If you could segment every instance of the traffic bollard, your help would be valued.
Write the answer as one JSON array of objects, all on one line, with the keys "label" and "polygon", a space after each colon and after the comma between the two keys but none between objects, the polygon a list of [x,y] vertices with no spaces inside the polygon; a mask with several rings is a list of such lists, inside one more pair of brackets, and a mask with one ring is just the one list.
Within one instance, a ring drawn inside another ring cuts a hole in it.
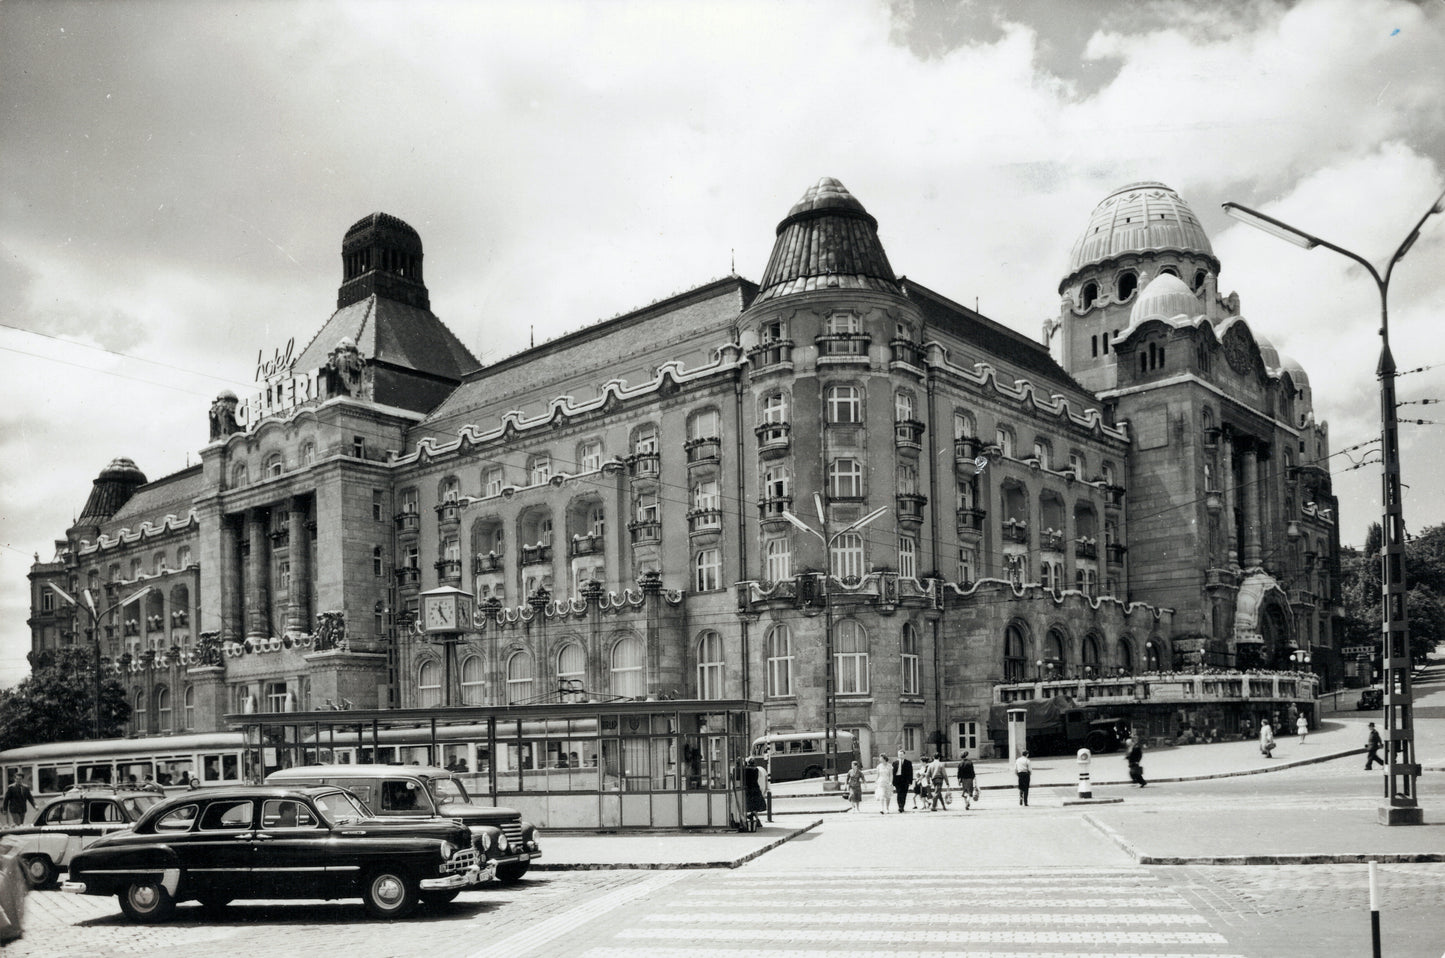
[{"label": "traffic bollard", "polygon": [[766,808],[767,821],[772,824],[773,821],[773,796],[770,790],[766,794]]},{"label": "traffic bollard", "polygon": [[1092,799],[1092,793],[1090,777],[1091,753],[1088,748],[1082,748],[1077,751],[1078,779],[1078,799]]}]

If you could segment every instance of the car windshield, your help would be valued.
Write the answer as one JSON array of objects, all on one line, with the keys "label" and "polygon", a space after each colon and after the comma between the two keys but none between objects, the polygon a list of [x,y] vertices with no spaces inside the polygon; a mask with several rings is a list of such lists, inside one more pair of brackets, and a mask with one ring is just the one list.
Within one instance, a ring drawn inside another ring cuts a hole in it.
[{"label": "car windshield", "polygon": [[469,804],[470,800],[465,788],[458,780],[451,778],[437,778],[428,780],[428,789],[432,797],[437,804]]},{"label": "car windshield", "polygon": [[317,796],[315,800],[316,808],[328,823],[339,826],[360,821],[372,817],[367,808],[347,792],[337,791]]},{"label": "car windshield", "polygon": [[148,796],[131,796],[121,799],[121,803],[127,812],[131,821],[137,820],[147,810],[162,800],[160,796]]}]

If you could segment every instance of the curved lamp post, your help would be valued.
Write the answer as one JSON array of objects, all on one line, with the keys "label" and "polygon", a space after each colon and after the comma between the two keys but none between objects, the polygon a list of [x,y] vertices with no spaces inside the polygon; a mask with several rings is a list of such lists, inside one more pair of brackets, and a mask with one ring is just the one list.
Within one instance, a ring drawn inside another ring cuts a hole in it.
[{"label": "curved lamp post", "polygon": [[855,531],[871,523],[888,511],[887,507],[879,508],[833,533],[829,534],[827,520],[821,497],[815,494],[814,499],[821,530],[812,528],[790,511],[782,510],[782,516],[794,526],[816,537],[823,543],[825,567],[823,599],[825,618],[825,790],[836,790],[840,787],[837,778],[836,677],[834,654],[833,620],[830,587],[832,576],[832,544],[842,535]]},{"label": "curved lamp post", "polygon": [[94,738],[99,739],[102,733],[101,691],[102,687],[101,669],[100,625],[103,620],[117,610],[134,602],[154,591],[155,587],[147,585],[125,598],[102,610],[97,609],[91,590],[87,588],[80,593],[84,602],[78,601],[52,582],[47,584],[52,591],[74,608],[87,614],[89,620],[88,633],[92,644],[94,677]]},{"label": "curved lamp post", "polygon": [[1380,385],[1383,473],[1382,616],[1386,767],[1384,786],[1385,805],[1379,808],[1379,821],[1386,825],[1423,824],[1423,812],[1419,806],[1417,784],[1421,768],[1415,761],[1413,734],[1413,712],[1406,603],[1404,529],[1401,495],[1395,389],[1396,368],[1389,344],[1387,303],[1389,282],[1394,269],[1418,239],[1425,221],[1433,214],[1445,212],[1445,192],[1441,193],[1396,250],[1382,274],[1361,256],[1262,213],[1229,201],[1222,206],[1229,216],[1304,249],[1327,248],[1363,266],[1374,281],[1380,298],[1380,324],[1381,350],[1377,370]]}]

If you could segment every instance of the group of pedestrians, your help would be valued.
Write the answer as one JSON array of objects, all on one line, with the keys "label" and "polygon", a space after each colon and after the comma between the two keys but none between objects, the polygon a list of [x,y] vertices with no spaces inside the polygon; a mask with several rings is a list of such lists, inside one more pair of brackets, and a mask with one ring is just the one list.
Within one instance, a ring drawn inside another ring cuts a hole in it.
[{"label": "group of pedestrians", "polygon": [[[915,774],[914,764],[900,748],[892,761],[881,756],[874,772],[873,796],[880,814],[888,814],[896,807],[897,814],[906,812],[910,793],[914,796],[913,808],[917,809],[921,798],[927,811],[945,810],[950,800],[948,790],[948,771],[941,754],[937,754]],[[968,752],[964,751],[957,769],[957,781],[967,810],[977,800],[976,773]],[[846,798],[853,810],[861,811],[866,775],[859,762],[855,760],[845,778]]]}]

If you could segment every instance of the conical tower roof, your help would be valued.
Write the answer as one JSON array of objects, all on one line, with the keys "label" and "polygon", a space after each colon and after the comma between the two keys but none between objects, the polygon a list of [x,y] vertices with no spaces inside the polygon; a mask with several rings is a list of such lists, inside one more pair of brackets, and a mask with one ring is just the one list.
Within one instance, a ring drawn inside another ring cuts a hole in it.
[{"label": "conical tower roof", "polygon": [[102,523],[118,512],[132,496],[138,488],[147,482],[147,477],[130,458],[118,457],[110,462],[94,481],[92,489],[77,524],[84,525]]},{"label": "conical tower roof", "polygon": [[900,294],[900,290],[877,233],[877,222],[836,178],[824,177],[808,189],[777,228],[777,238],[754,303],[763,302],[794,293],[830,288],[875,290]]}]

